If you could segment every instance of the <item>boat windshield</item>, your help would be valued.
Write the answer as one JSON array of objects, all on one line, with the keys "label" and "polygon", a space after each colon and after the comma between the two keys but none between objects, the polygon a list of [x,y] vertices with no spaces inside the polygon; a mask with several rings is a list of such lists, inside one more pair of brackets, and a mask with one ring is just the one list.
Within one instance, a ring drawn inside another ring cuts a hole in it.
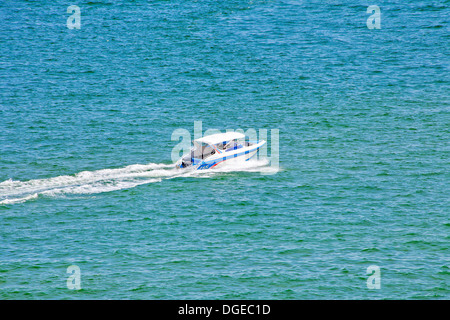
[{"label": "boat windshield", "polygon": [[194,147],[191,149],[190,156],[192,158],[200,159],[204,159],[215,153],[215,149],[211,146],[207,144],[203,143],[194,143]]},{"label": "boat windshield", "polygon": [[237,149],[242,148],[242,144],[238,142],[238,140],[234,139],[236,140],[225,141],[227,142],[217,144],[217,148],[220,150],[228,151]]}]

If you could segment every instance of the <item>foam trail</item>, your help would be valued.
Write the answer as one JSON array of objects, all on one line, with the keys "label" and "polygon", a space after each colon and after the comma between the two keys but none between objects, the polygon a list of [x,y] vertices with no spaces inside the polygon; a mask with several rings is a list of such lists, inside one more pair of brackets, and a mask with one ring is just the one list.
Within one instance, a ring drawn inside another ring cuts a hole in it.
[{"label": "foam trail", "polygon": [[105,169],[93,171],[84,171],[71,176],[67,175],[44,179],[37,179],[26,181],[17,181],[10,179],[0,183],[0,205],[19,203],[38,198],[40,195],[46,196],[94,194],[132,188],[137,186],[161,181],[164,179],[170,179],[178,177],[193,177],[206,178],[216,174],[239,171],[258,172],[266,173],[268,161],[264,160],[251,160],[247,162],[231,163],[212,170],[192,170],[186,169],[182,170],[176,169],[174,164],[162,164],[150,163],[145,165],[137,164],[115,169]]},{"label": "foam trail", "polygon": [[66,194],[91,194],[107,192],[135,187],[139,185],[161,181],[161,178],[173,176],[179,174],[174,165],[160,164],[149,163],[151,164],[143,165],[138,164],[116,169],[105,169],[94,171],[84,171],[71,176],[60,176],[52,178],[31,180],[27,181],[15,181],[10,179],[0,183],[0,205],[24,202],[36,198],[40,195],[52,196]]},{"label": "foam trail", "polygon": [[25,202],[32,199],[36,199],[38,196],[38,194],[36,193],[34,194],[33,194],[20,198],[11,199],[7,199],[0,201],[0,205],[12,204]]}]

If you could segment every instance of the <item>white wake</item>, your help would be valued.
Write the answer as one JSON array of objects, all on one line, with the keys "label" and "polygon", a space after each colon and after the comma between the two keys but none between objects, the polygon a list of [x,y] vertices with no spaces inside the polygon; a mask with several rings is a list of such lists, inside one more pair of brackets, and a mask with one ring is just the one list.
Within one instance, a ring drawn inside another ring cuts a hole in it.
[{"label": "white wake", "polygon": [[265,174],[273,174],[275,169],[268,166],[269,160],[262,160],[252,160],[244,162],[225,164],[217,168],[206,170],[177,169],[174,164],[162,164],[150,163],[145,165],[137,164],[115,169],[105,169],[93,171],[85,171],[72,175],[67,175],[43,179],[37,179],[26,181],[16,181],[10,179],[0,183],[0,205],[19,203],[38,198],[41,194],[43,196],[74,195],[87,195],[132,188],[141,185],[179,177],[193,177],[206,178],[214,175],[223,173],[244,171],[249,172],[259,172]]}]

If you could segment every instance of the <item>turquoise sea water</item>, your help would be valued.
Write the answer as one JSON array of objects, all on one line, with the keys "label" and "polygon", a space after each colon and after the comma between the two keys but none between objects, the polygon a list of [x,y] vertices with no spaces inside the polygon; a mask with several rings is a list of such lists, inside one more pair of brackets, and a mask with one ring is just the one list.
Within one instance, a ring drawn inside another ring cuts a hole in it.
[{"label": "turquoise sea water", "polygon": [[[1,1],[0,11],[0,299],[450,299],[449,230],[449,7],[447,1],[248,1],[80,1],[73,3],[58,1]],[[194,121],[201,121],[204,129],[279,129],[280,171],[270,175],[262,158],[254,166],[203,174],[181,175],[172,166],[171,151],[178,142],[170,140],[175,129],[183,128],[193,133]],[[67,7],[73,4],[81,8],[81,29],[67,29]],[[81,290],[68,290],[66,281],[70,264],[81,269]],[[381,29],[367,29],[368,5],[378,5],[381,10]],[[367,268],[374,265],[381,269],[381,289],[367,289]]]}]

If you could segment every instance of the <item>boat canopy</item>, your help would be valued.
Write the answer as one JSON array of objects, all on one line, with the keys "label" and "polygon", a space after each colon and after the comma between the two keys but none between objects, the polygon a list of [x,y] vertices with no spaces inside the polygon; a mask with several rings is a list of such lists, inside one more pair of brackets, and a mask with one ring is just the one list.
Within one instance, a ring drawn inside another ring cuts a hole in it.
[{"label": "boat canopy", "polygon": [[241,133],[235,132],[228,132],[224,133],[221,133],[210,135],[194,140],[195,142],[200,143],[205,143],[211,145],[212,145],[233,140],[237,139],[241,139],[245,138],[245,135]]}]

